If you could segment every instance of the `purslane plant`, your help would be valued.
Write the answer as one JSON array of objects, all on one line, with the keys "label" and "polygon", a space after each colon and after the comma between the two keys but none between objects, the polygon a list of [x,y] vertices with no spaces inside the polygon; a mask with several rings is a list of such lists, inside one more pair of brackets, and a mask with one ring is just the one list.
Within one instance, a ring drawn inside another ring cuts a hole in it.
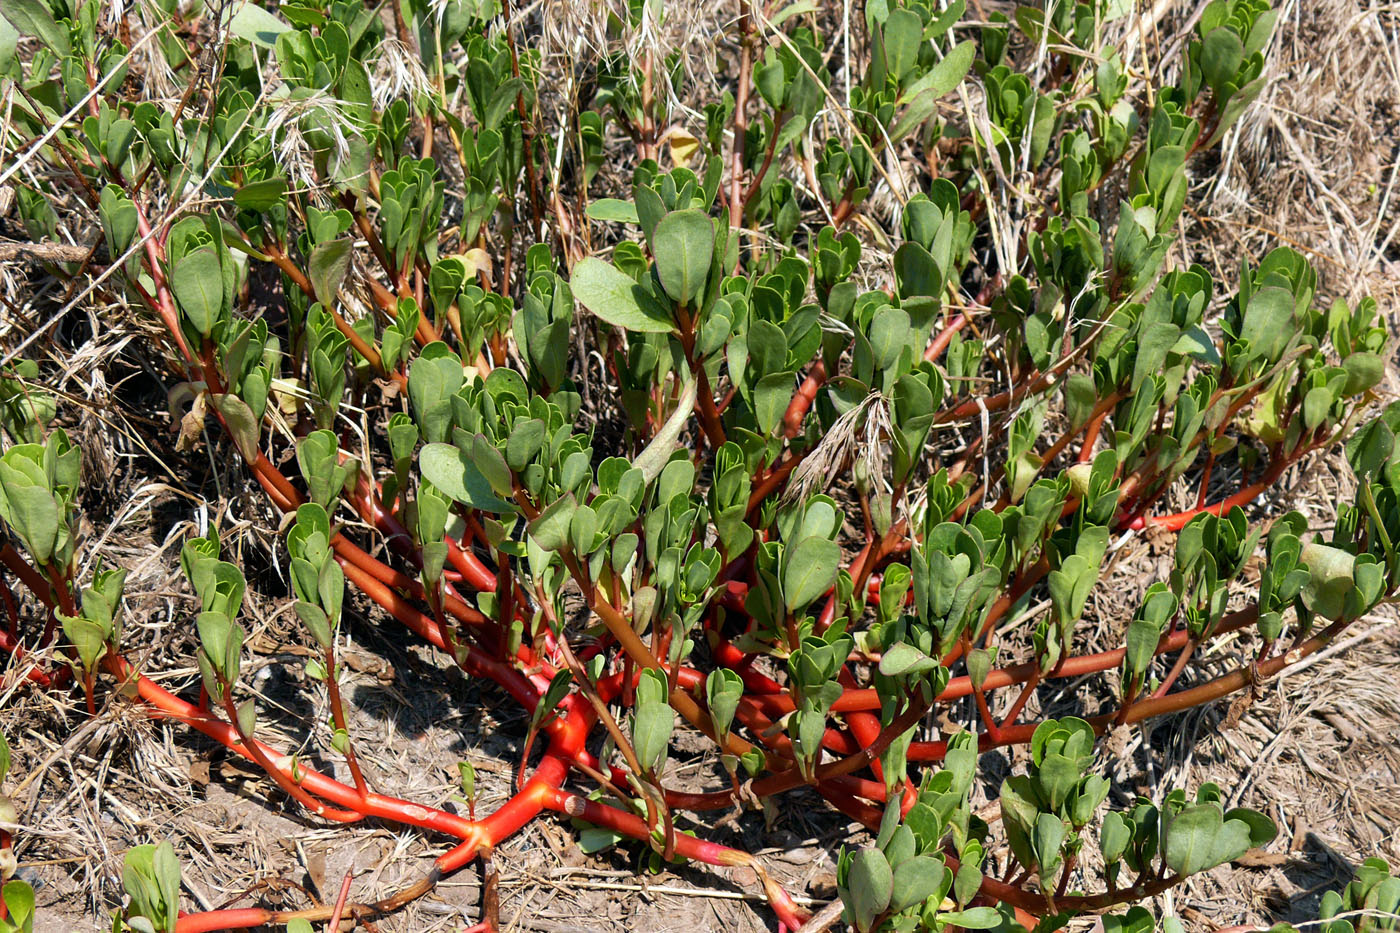
[{"label": "purslane plant", "polygon": [[[0,0],[0,69],[16,93],[6,149],[36,180],[15,201],[28,237],[53,236],[60,197],[83,203],[101,240],[86,262],[49,266],[78,302],[99,294],[129,302],[162,330],[147,351],[169,374],[187,438],[210,417],[284,520],[287,577],[332,714],[325,734],[345,781],[260,741],[255,699],[242,679],[244,575],[214,531],[182,547],[201,682],[178,696],[148,678],[122,654],[122,570],[98,568],[78,580],[81,464],[34,361],[18,361],[0,383],[5,648],[37,688],[119,689],[252,761],[313,819],[348,823],[372,816],[459,841],[416,884],[386,899],[279,912],[253,907],[182,915],[169,844],[132,851],[115,928],[183,933],[372,916],[397,910],[549,809],[594,829],[589,841],[639,839],[662,858],[754,867],[780,923],[796,930],[807,915],[750,854],[678,830],[673,812],[741,810],[805,786],[874,833],[874,844],[840,853],[837,887],[854,930],[1057,928],[1066,918],[1144,899],[1272,839],[1273,824],[1210,786],[1114,800],[1094,765],[1097,735],[1247,690],[1321,649],[1398,588],[1400,409],[1376,410],[1386,336],[1371,300],[1315,309],[1316,275],[1301,254],[1280,247],[1228,286],[1173,258],[1192,156],[1215,145],[1257,93],[1275,12],[1257,0],[1213,0],[1186,41],[1175,84],[1152,87],[1111,38],[1125,32],[1117,4],[1067,3],[967,27],[962,4],[868,2],[861,32],[837,37],[819,4],[737,8],[738,73],[707,94],[696,135],[666,130],[682,73],[673,58],[622,51],[626,35],[659,27],[665,6],[633,4],[606,23],[611,43],[588,89],[563,95],[527,27],[491,2],[399,3],[391,22],[351,0],[240,7],[223,21],[186,21],[158,4],[113,32],[90,1]],[[462,772],[468,817],[377,793],[357,763],[337,652],[345,608],[369,602],[528,710],[515,797],[479,818],[470,773]],[[1152,527],[1177,533],[1171,574],[1148,586],[1116,650],[1087,653],[1077,632],[1118,535]],[[1344,442],[1359,488],[1325,537],[1297,512],[1254,523],[1244,509],[1309,454]],[[677,717],[714,743],[717,790],[680,791],[667,784]],[[1031,765],[1001,784],[995,822],[971,804],[979,751],[1028,744]],[[1103,673],[1108,701],[1051,719],[1036,713],[1042,684]],[[173,111],[120,90],[162,68],[187,83]],[[1245,630],[1234,668],[1182,681],[1203,647]],[[593,197],[618,141],[635,148],[629,197]],[[920,728],[941,707],[972,728],[928,742]],[[19,624],[22,598],[47,607],[38,632]],[[878,187],[898,205],[888,230],[870,200]],[[1239,487],[1212,501],[1213,480],[1227,470]],[[1084,846],[1100,848],[1101,875],[1083,869]],[[1191,508],[1167,511],[1189,481]],[[1257,586],[1245,568],[1263,548]],[[220,37],[200,52],[199,26]]]}]

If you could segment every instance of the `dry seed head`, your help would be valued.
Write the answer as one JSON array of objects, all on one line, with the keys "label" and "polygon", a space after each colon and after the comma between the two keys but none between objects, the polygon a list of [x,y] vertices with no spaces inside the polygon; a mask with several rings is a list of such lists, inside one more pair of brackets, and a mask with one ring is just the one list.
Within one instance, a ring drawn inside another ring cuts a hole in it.
[{"label": "dry seed head", "polygon": [[109,25],[114,29],[119,27],[126,14],[126,5],[125,0],[108,0],[108,5],[106,11]]},{"label": "dry seed head", "polygon": [[313,151],[304,134],[304,121],[310,120],[315,128],[328,134],[332,141],[331,158],[338,162],[349,158],[348,134],[358,132],[344,111],[346,104],[323,89],[303,96],[286,96],[276,101],[264,129],[277,153],[279,162],[298,185],[315,191],[318,187]]},{"label": "dry seed head", "polygon": [[[185,87],[176,76],[159,42],[154,39],[136,43],[152,31],[165,30],[167,38],[174,35],[171,17],[152,0],[134,0],[128,7],[124,0],[114,0],[109,10],[114,30],[129,13],[134,15],[131,31],[135,53],[134,59],[144,80],[143,99],[154,101],[173,101],[179,99]],[[216,31],[213,38],[214,43],[224,42],[224,32]],[[190,4],[180,3],[176,5],[182,11]]]},{"label": "dry seed head", "polygon": [[379,54],[372,64],[370,78],[372,98],[376,109],[382,110],[394,100],[405,97],[410,100],[419,95],[433,96],[435,89],[418,59],[398,39],[387,39],[379,46]]},{"label": "dry seed head", "polygon": [[453,4],[454,0],[429,0],[428,8],[434,22],[441,26],[444,20],[449,7]]},{"label": "dry seed head", "polygon": [[544,57],[559,56],[568,61],[581,63],[607,54],[609,47],[607,31],[609,14],[624,15],[627,4],[597,3],[578,3],[571,0],[555,0],[544,5],[541,14],[541,50]]},{"label": "dry seed head", "polygon": [[787,501],[798,501],[823,489],[833,481],[841,470],[857,458],[862,469],[870,478],[883,477],[886,460],[885,440],[891,432],[890,406],[879,391],[871,393],[860,403],[839,417],[821,441],[792,473],[784,497]]}]

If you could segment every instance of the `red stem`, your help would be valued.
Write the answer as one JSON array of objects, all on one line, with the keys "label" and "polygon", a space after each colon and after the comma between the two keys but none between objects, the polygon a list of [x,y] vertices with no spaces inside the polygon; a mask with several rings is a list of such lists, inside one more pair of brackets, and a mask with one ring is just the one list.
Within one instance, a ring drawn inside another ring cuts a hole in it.
[{"label": "red stem", "polygon": [[790,440],[797,437],[801,432],[802,423],[815,400],[817,393],[826,382],[827,374],[824,362],[819,360],[814,363],[789,404],[783,416],[784,436]]},{"label": "red stem", "polygon": [[1238,506],[1246,505],[1269,488],[1296,459],[1281,457],[1275,460],[1259,481],[1247,486],[1228,498],[1212,505],[1166,516],[1152,517],[1135,517],[1125,526],[1132,530],[1141,530],[1152,524],[1174,531],[1179,530],[1198,515],[1208,513],[1219,516]]},{"label": "red stem", "polygon": [[344,912],[353,877],[353,869],[346,871],[331,918],[327,925],[327,933],[338,933],[342,916]]},{"label": "red stem", "polygon": [[963,328],[969,322],[966,314],[960,313],[934,338],[925,352],[924,359],[930,362],[936,362],[946,350],[954,334]]},{"label": "red stem", "polygon": [[[675,841],[677,854],[690,860],[721,866],[746,866],[758,870],[770,903],[780,922],[795,930],[809,918],[785,892],[764,875],[753,856],[747,853],[684,834],[677,834]],[[640,817],[600,802],[589,800],[571,792],[556,789],[546,798],[546,807],[638,840],[650,840],[652,830]]]},{"label": "red stem", "polygon": [[181,916],[177,921],[175,929],[176,933],[213,933],[217,931],[248,929],[267,925],[273,921],[273,915],[270,911],[260,908],[241,908],[211,911]]}]

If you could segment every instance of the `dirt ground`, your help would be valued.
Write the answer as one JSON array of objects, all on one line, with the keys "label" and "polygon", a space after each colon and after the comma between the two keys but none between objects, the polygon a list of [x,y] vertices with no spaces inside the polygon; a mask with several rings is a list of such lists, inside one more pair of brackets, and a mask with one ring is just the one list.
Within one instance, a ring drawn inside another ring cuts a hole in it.
[{"label": "dirt ground", "polygon": [[[169,837],[177,844],[190,905],[211,909],[253,891],[304,903],[297,886],[328,901],[351,870],[359,897],[390,892],[420,877],[437,849],[420,834],[377,825],[325,830],[299,817],[269,785],[178,725],[151,722],[117,699],[91,721],[67,700],[28,691],[5,679],[0,712],[17,756],[9,788],[19,810],[21,871],[37,888],[40,933],[110,929],[109,911],[121,901],[121,854],[133,844]],[[1103,744],[1102,761],[1119,794],[1216,780],[1234,803],[1269,812],[1282,831],[1265,853],[1198,878],[1161,899],[1191,929],[1311,918],[1321,891],[1346,883],[1352,865],[1372,855],[1400,864],[1400,629],[1394,613],[1369,618],[1348,641],[1261,688],[1247,707],[1224,703],[1153,723]],[[1315,259],[1324,298],[1374,295],[1400,334],[1400,5],[1363,0],[1285,0],[1270,72],[1274,80],[1220,153],[1192,163],[1195,196],[1180,261],[1206,263],[1223,282],[1235,280],[1238,260],[1286,243]],[[164,406],[153,380],[105,365],[123,349],[98,338],[72,356],[65,391],[85,403],[79,424],[88,466],[108,479],[91,490],[85,533],[106,561],[130,567],[126,642],[144,647],[143,665],[174,690],[196,682],[191,634],[175,622],[189,609],[177,565],[179,543],[210,522],[243,529],[249,576],[280,577],[267,560],[276,519],[238,475],[200,449],[176,459],[145,444],[153,429],[125,412]],[[399,796],[450,807],[461,760],[475,764],[483,812],[506,800],[527,721],[493,686],[474,682],[360,606],[348,623],[352,733],[373,784]],[[753,874],[698,866],[651,871],[637,846],[584,855],[576,828],[545,817],[495,851],[503,929],[549,933],[774,929]],[[767,815],[753,812],[704,834],[762,854],[779,881],[818,906],[833,896],[835,852],[861,832],[812,796],[796,793]],[[302,673],[304,658],[285,649],[292,623],[285,591],[270,586],[250,592],[246,614],[255,625],[248,679],[259,690],[262,728],[289,748],[323,746],[328,707]],[[1108,646],[1169,553],[1159,541],[1130,536],[1117,550],[1113,579],[1099,588],[1091,616]],[[482,877],[469,869],[448,880],[431,896],[377,925],[383,931],[454,931],[476,920]],[[1294,468],[1259,511],[1298,507],[1321,517],[1352,491],[1344,463],[1333,453]],[[720,780],[717,763],[682,740],[671,765],[673,781],[699,786]],[[1198,4],[1163,4],[1162,30],[1181,26]],[[1050,710],[1080,687],[1072,682],[1039,700]],[[1387,389],[1400,392],[1400,370],[1392,368]],[[206,477],[204,489],[187,486],[190,474]],[[220,516],[203,503],[227,502]],[[1233,728],[1211,728],[1229,715]]]}]

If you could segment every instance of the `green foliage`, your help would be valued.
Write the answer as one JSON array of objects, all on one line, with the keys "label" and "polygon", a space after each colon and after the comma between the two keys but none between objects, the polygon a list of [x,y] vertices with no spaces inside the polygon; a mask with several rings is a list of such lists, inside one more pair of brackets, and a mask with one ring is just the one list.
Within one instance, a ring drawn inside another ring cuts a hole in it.
[{"label": "green foliage", "polygon": [[56,400],[53,395],[43,390],[36,382],[39,370],[35,360],[16,360],[10,374],[0,376],[0,424],[16,443],[43,443],[44,430],[57,412]]},{"label": "green foliage", "polygon": [[157,845],[145,844],[134,847],[125,854],[122,876],[123,886],[129,898],[126,921],[133,930],[146,930],[152,933],[174,933],[179,910],[180,867],[171,844],[167,841]]},{"label": "green foliage", "polygon": [[674,714],[667,700],[668,688],[665,676],[654,669],[643,672],[637,687],[637,697],[632,729],[632,743],[642,767],[649,773],[658,773],[663,765],[674,724]]},{"label": "green foliage", "polygon": [[65,567],[72,561],[74,547],[71,524],[80,478],[80,455],[62,429],[50,433],[46,442],[15,444],[0,457],[0,518],[19,537],[25,548],[38,564]]},{"label": "green foliage", "polygon": [[1372,858],[1366,860],[1357,870],[1354,878],[1341,892],[1329,891],[1322,896],[1318,917],[1324,921],[1318,928],[1327,933],[1361,933],[1365,931],[1387,931],[1400,929],[1400,878],[1391,873],[1389,866],[1382,859]]},{"label": "green foliage", "polygon": [[33,933],[35,917],[35,900],[33,888],[25,881],[13,880],[5,883],[0,891],[8,916],[0,920],[0,933]]},{"label": "green foliage", "polygon": [[972,813],[968,800],[976,762],[975,739],[965,731],[951,739],[945,769],[926,773],[914,804],[901,821],[898,807],[888,807],[873,846],[853,852],[843,849],[838,864],[838,890],[846,906],[845,920],[858,930],[941,929],[954,926],[970,929],[1008,929],[1013,917],[1008,909],[968,906],[982,879],[980,871],[987,824]]}]

